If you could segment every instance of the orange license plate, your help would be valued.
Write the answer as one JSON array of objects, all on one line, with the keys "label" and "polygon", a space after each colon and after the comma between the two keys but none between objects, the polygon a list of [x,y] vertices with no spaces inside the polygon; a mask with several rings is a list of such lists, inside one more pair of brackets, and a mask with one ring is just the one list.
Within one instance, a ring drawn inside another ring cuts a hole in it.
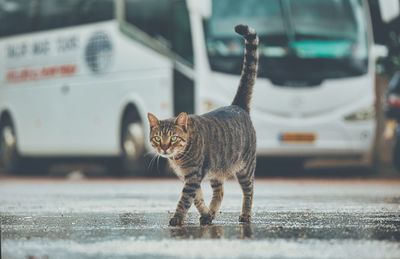
[{"label": "orange license plate", "polygon": [[290,143],[314,143],[316,140],[316,134],[312,133],[308,133],[292,132],[285,132],[280,135],[280,140],[281,142]]}]

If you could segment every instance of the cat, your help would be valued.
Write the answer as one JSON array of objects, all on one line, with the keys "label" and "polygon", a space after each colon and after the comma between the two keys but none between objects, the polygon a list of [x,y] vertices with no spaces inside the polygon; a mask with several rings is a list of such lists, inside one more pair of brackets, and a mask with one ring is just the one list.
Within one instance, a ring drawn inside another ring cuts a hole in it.
[{"label": "cat", "polygon": [[[258,45],[259,39],[254,29],[246,25],[236,25],[234,30],[245,38],[245,48],[240,83],[233,101],[231,105],[217,109],[202,115],[189,115],[183,112],[173,119],[160,120],[154,115],[148,112],[148,119],[150,127],[150,141],[152,146],[160,156],[167,158],[176,175],[185,183],[175,213],[168,223],[172,226],[182,225],[189,208],[194,203],[200,214],[200,225],[211,224],[219,210],[224,193],[223,184],[224,180],[232,176],[237,177],[243,193],[242,209],[239,218],[239,222],[250,222],[253,198],[254,175],[256,164],[256,134],[249,114],[250,110],[250,102],[258,68]],[[205,205],[200,184],[205,178],[210,180],[213,194],[209,207]]]}]

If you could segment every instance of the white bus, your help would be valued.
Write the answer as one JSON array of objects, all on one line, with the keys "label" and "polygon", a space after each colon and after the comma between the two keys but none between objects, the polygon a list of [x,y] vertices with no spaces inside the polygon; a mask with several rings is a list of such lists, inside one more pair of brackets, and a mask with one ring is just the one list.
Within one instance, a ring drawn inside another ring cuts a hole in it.
[{"label": "white bus", "polygon": [[[185,102],[174,100],[175,91],[184,92],[193,88],[191,77],[193,61],[188,12],[185,1],[148,1],[126,1],[95,0],[0,0],[0,165],[7,171],[32,170],[30,163],[38,158],[101,158],[109,164],[115,165],[114,172],[143,172],[144,154],[149,147],[148,140],[147,112],[151,111],[163,118],[174,116],[174,110],[181,110]],[[189,91],[185,103],[192,103]],[[135,21],[135,26],[125,20]],[[150,15],[155,19],[148,22]]]},{"label": "white bus", "polygon": [[256,29],[260,38],[260,61],[258,77],[254,90],[251,114],[257,133],[258,155],[277,158],[298,158],[299,166],[303,163],[304,159],[321,157],[361,159],[368,158],[372,150],[376,126],[374,114],[375,87],[375,58],[371,26],[367,1],[355,0],[253,0],[245,1],[213,0],[210,4],[211,11],[209,16],[203,20],[204,30],[198,29],[198,38],[205,37],[196,49],[204,49],[200,55],[206,55],[201,64],[204,75],[199,78],[197,90],[198,111],[203,112],[211,108],[228,104],[235,92],[242,60],[243,43],[231,30],[232,24],[247,23]]},{"label": "white bus", "polygon": [[257,30],[261,40],[259,77],[255,86],[251,113],[258,135],[258,154],[264,156],[300,157],[339,156],[367,156],[371,149],[375,126],[373,113],[374,91],[374,61],[372,53],[372,35],[366,1],[358,0],[250,0],[244,1],[220,0],[0,0],[0,162],[9,171],[21,170],[28,158],[53,157],[90,157],[110,158],[117,166],[116,171],[142,171],[144,153],[148,150],[146,112],[150,111],[165,119],[181,111],[202,113],[219,106],[229,105],[236,91],[242,62],[243,40],[234,34],[233,27],[238,23],[247,23]]}]

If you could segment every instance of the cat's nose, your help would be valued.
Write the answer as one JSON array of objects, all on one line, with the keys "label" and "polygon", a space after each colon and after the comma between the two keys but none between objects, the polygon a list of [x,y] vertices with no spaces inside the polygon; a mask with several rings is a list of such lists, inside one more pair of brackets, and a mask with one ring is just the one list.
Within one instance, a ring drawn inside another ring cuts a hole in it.
[{"label": "cat's nose", "polygon": [[166,152],[168,150],[169,146],[170,145],[166,145],[162,144],[160,146],[163,151]]}]

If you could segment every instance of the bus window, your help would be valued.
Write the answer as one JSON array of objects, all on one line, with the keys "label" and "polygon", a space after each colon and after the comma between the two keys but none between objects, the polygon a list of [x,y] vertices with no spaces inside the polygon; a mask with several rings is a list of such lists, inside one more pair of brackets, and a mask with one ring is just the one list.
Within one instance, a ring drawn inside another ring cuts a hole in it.
[{"label": "bus window", "polygon": [[91,23],[110,20],[114,18],[114,1],[112,0],[81,0],[80,2],[79,13],[79,22],[82,24]]},{"label": "bus window", "polygon": [[351,7],[351,3],[347,1],[331,1],[309,0],[304,0],[302,1],[291,1],[290,6],[290,12],[293,26],[297,39],[304,37],[308,37],[344,39],[356,40],[357,34],[357,23]]},{"label": "bus window", "polygon": [[169,0],[126,0],[126,20],[130,23],[137,27],[151,36],[162,42],[170,48],[171,46],[171,39],[172,29],[170,17],[171,17],[171,6]]},{"label": "bus window", "polygon": [[259,77],[269,78],[275,85],[284,85],[288,82],[296,82],[295,85],[308,86],[316,86],[326,79],[360,76],[368,73],[368,50],[367,33],[363,11],[362,2],[357,0],[328,0],[324,1],[316,0],[291,1],[275,0],[252,0],[248,2],[228,0],[212,0],[213,15],[205,21],[206,44],[211,68],[216,71],[234,74],[239,74],[241,70],[243,47],[239,38],[228,28],[233,24],[243,23],[245,21],[256,29],[260,38],[260,52]]},{"label": "bus window", "polygon": [[35,20],[34,30],[45,30],[76,25],[78,24],[78,13],[76,12],[76,8],[80,1],[74,0],[65,1],[61,0],[40,0],[40,11],[38,15]]},{"label": "bus window", "polygon": [[187,7],[185,1],[176,1],[173,6],[172,23],[173,28],[172,41],[172,47],[173,51],[190,63],[192,66],[194,62],[194,58],[192,40],[190,25],[189,15]]},{"label": "bus window", "polygon": [[25,33],[35,31],[40,31],[78,25],[110,20],[114,17],[114,0],[70,0],[66,1],[62,0],[8,0],[6,1],[0,1],[0,36],[7,36]]},{"label": "bus window", "polygon": [[135,26],[160,42],[169,49],[191,64],[193,64],[193,53],[190,28],[189,16],[186,4],[186,2],[182,0],[126,0],[126,13],[125,13],[127,22]]},{"label": "bus window", "polygon": [[71,0],[67,1],[61,0],[40,0],[40,10],[37,19],[37,25],[36,30],[44,30],[71,26],[104,21],[112,19],[114,15],[113,0]]},{"label": "bus window", "polygon": [[34,10],[35,10],[33,1],[21,0],[10,0],[6,1],[0,1],[0,37],[23,33],[28,32],[32,30],[32,18]]}]

